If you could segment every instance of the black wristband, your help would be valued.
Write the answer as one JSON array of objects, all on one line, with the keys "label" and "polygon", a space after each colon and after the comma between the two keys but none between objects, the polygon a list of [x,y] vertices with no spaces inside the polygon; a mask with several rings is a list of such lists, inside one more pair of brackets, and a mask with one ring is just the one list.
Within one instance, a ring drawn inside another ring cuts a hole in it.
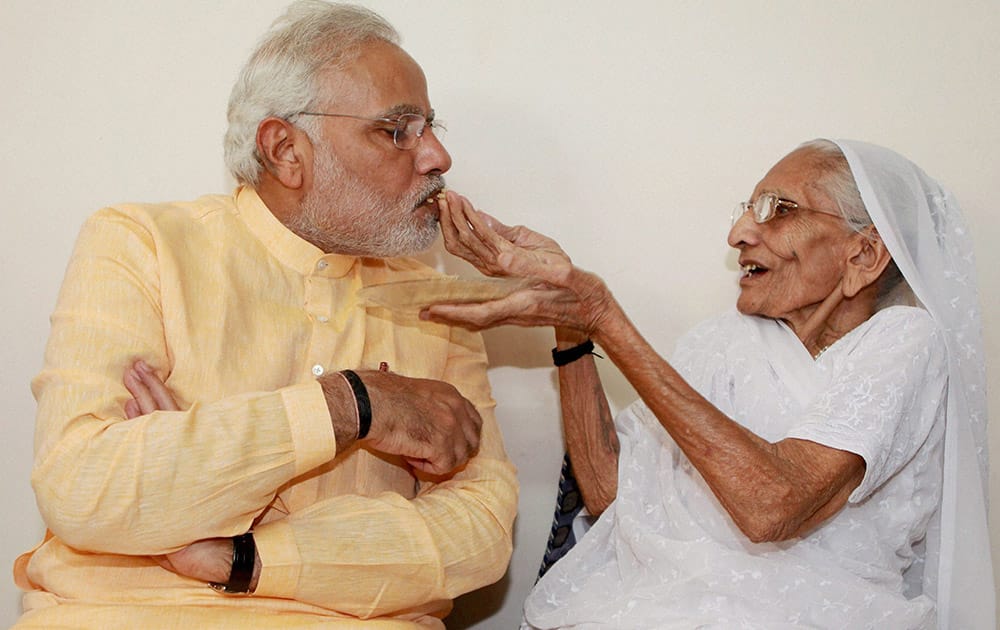
[{"label": "black wristband", "polygon": [[211,583],[212,588],[228,594],[245,594],[249,593],[252,580],[256,556],[256,547],[252,532],[233,537],[233,551],[232,564],[229,579],[227,584]]},{"label": "black wristband", "polygon": [[340,373],[345,377],[353,392],[356,401],[358,413],[358,440],[364,439],[368,434],[370,430],[372,419],[371,405],[367,390],[359,376],[353,370],[342,370]]},{"label": "black wristband", "polygon": [[603,358],[602,356],[594,352],[594,343],[589,339],[580,344],[564,350],[552,349],[552,356],[554,365],[560,367],[573,362],[588,354]]}]

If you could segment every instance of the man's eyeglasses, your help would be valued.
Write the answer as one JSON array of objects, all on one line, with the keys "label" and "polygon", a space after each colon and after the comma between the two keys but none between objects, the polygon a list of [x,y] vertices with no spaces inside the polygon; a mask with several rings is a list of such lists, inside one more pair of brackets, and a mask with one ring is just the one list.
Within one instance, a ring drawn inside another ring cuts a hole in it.
[{"label": "man's eyeglasses", "polygon": [[798,209],[810,210],[793,201],[781,198],[772,193],[765,193],[760,195],[752,202],[741,202],[734,208],[731,218],[732,226],[748,211],[752,211],[755,223],[764,223],[777,216],[786,214],[790,211]]},{"label": "man's eyeglasses", "polygon": [[399,150],[411,150],[415,148],[428,128],[433,129],[437,134],[446,129],[440,122],[429,120],[424,116],[416,113],[405,113],[394,118],[382,117],[374,118],[345,114],[302,111],[296,115],[320,116],[346,118],[383,123],[392,127],[393,143]]}]

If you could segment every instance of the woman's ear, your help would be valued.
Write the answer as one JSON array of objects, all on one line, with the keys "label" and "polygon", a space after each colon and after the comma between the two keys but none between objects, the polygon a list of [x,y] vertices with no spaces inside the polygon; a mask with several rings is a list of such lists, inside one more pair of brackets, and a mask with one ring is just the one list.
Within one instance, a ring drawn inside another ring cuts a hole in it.
[{"label": "woman's ear", "polygon": [[852,235],[848,251],[848,259],[843,281],[843,292],[846,298],[851,298],[855,296],[866,288],[875,284],[892,259],[880,236],[873,226],[863,231]]},{"label": "woman's ear", "polygon": [[275,117],[268,117],[258,124],[256,139],[257,150],[266,173],[286,188],[293,189],[301,188],[305,179],[304,169],[307,161],[311,156],[312,147],[307,135],[287,120]]}]

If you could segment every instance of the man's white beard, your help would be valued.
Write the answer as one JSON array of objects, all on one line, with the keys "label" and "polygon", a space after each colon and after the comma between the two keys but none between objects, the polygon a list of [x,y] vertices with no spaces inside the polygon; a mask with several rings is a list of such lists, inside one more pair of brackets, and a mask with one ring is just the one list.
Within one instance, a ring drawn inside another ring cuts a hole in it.
[{"label": "man's white beard", "polygon": [[440,175],[431,175],[420,189],[395,200],[389,199],[356,177],[349,175],[331,151],[316,155],[313,189],[305,196],[298,215],[285,224],[292,231],[325,252],[360,256],[384,258],[416,254],[430,247],[438,236],[438,220],[429,212],[422,223],[414,214],[414,209],[445,184]]}]

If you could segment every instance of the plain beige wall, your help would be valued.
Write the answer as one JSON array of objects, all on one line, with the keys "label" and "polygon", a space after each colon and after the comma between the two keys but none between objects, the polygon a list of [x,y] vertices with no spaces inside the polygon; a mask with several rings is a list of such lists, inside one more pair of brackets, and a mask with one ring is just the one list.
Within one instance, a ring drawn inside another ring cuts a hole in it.
[{"label": "plain beige wall", "polygon": [[[558,238],[579,264],[603,275],[646,335],[666,353],[683,329],[732,304],[736,265],[724,242],[731,205],[746,197],[765,169],[799,142],[819,136],[862,138],[898,149],[951,187],[964,205],[977,247],[995,422],[1000,414],[1000,354],[998,174],[1000,159],[1000,2],[895,0],[872,2],[638,0],[633,2],[506,0],[502,2],[368,0],[400,29],[405,46],[426,70],[435,107],[449,128],[445,141],[456,161],[448,182],[506,221],[531,225]],[[148,1],[0,0],[0,121],[0,185],[6,205],[2,239],[4,359],[0,364],[4,418],[2,567],[39,540],[43,530],[29,486],[34,406],[28,383],[41,364],[48,318],[75,235],[84,217],[106,203],[187,198],[230,189],[220,150],[226,100],[233,77],[257,38],[285,4],[284,0]],[[510,454],[520,468],[522,495],[512,568],[500,585],[461,601],[449,627],[513,628],[545,543],[561,450],[556,395],[548,356],[551,332],[502,329],[488,334],[494,388]],[[9,579],[0,581],[0,625],[14,621],[20,598]],[[602,365],[616,409],[628,404],[633,393],[606,361]],[[428,256],[452,273],[469,272],[437,251]]]}]

